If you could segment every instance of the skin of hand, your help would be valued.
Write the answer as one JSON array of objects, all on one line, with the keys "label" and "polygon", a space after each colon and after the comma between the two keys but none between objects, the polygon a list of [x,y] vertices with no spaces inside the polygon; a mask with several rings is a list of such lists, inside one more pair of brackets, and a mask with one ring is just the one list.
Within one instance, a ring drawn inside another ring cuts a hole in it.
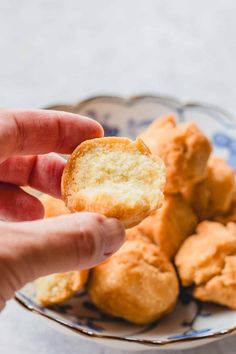
[{"label": "skin of hand", "polygon": [[122,224],[117,219],[109,219],[94,213],[78,213],[41,220],[44,215],[44,208],[40,201],[35,197],[27,193],[19,187],[29,186],[58,198],[61,196],[60,189],[61,177],[65,164],[65,160],[54,153],[70,154],[81,141],[103,136],[103,129],[98,123],[88,118],[69,113],[43,110],[0,110],[0,275],[0,309],[4,308],[6,301],[14,296],[15,291],[28,282],[45,275],[53,273],[93,267],[103,261],[120,247],[124,240],[125,232]]}]

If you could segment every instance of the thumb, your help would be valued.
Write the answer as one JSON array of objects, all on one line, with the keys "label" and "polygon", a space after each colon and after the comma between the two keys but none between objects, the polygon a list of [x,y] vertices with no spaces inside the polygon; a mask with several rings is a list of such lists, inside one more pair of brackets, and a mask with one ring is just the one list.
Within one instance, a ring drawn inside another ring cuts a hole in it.
[{"label": "thumb", "polygon": [[1,275],[0,282],[0,298],[5,301],[14,296],[14,292],[28,282],[40,277],[48,274],[92,267],[103,261],[120,247],[124,240],[125,232],[122,224],[117,219],[109,219],[94,213],[77,213],[43,220],[15,223],[0,222],[0,229],[0,271]]}]

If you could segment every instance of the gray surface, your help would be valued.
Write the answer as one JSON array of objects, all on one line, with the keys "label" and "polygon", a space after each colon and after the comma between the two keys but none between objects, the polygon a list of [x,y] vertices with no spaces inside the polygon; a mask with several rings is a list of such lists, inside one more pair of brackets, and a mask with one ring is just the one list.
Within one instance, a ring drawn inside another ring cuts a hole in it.
[{"label": "gray surface", "polygon": [[[205,0],[179,1],[147,0],[143,1],[129,0],[105,1],[83,0],[40,0],[36,1],[24,0],[0,0],[0,107],[39,107],[58,102],[70,102],[98,93],[130,94],[140,92],[154,92],[173,95],[183,99],[197,99],[217,104],[236,114],[236,77],[235,73],[236,53],[236,2],[232,0],[217,1]],[[107,353],[111,351],[61,334],[43,323],[35,316],[24,311],[11,301],[0,317],[0,353],[22,354],[65,353]],[[193,354],[210,353],[234,353],[235,338],[189,352]],[[114,349],[113,354],[125,353]]]}]

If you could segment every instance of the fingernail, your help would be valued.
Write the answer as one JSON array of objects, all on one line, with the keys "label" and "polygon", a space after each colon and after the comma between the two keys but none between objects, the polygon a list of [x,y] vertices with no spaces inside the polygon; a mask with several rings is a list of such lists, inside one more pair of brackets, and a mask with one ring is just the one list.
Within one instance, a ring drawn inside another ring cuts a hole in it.
[{"label": "fingernail", "polygon": [[104,229],[105,242],[104,247],[104,256],[108,256],[112,254],[118,250],[123,243],[125,238],[125,230],[123,224],[116,219],[114,218],[108,218],[103,221],[102,225]]}]

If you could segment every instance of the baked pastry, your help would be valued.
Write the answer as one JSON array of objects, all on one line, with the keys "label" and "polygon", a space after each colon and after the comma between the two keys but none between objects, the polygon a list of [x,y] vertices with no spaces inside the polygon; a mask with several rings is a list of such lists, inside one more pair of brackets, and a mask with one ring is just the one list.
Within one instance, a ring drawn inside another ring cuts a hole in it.
[{"label": "baked pastry", "polygon": [[176,193],[180,192],[188,186],[200,181],[206,177],[207,167],[207,163],[211,150],[211,144],[207,138],[195,124],[196,123],[177,124],[174,115],[169,115],[155,120],[140,136],[144,142],[150,149],[154,156],[160,156],[163,160],[166,166],[166,185],[165,189],[166,193]]},{"label": "baked pastry", "polygon": [[175,261],[181,281],[184,286],[194,285],[193,292],[193,296],[198,299],[204,301],[210,301],[224,305],[236,310],[236,224],[230,222],[226,227],[219,223],[206,221],[198,225],[196,234],[190,237],[184,242],[176,256]]},{"label": "baked pastry", "polygon": [[161,251],[165,253],[168,258],[172,259],[187,236],[191,235],[194,231],[197,224],[197,218],[190,206],[184,201],[181,195],[178,194],[174,195],[166,195],[162,207],[143,220],[140,224],[128,230],[127,229],[126,239],[150,239],[160,247]]},{"label": "baked pastry", "polygon": [[197,214],[200,220],[210,219],[217,215],[223,215],[229,211],[233,198],[234,185],[235,181],[234,172],[230,166],[223,159],[219,157],[211,157],[208,162],[207,176],[205,180],[197,184],[192,186],[184,192],[184,196],[186,200],[190,203],[194,210]]},{"label": "baked pastry", "polygon": [[[125,240],[128,241],[141,241],[149,243],[155,243],[153,239],[152,234],[151,235],[144,232],[138,227],[144,222],[141,222],[141,223],[133,227],[126,230],[126,235]],[[150,219],[152,216],[152,214],[145,219],[143,220]]]},{"label": "baked pastry", "polygon": [[87,280],[88,276],[88,270],[81,270],[79,271],[75,271],[64,273],[58,273],[39,278],[36,282],[36,287],[37,291],[36,298],[38,302],[46,306],[62,302],[71,297],[84,286]]},{"label": "baked pastry", "polygon": [[90,279],[88,285],[88,293],[93,303],[100,309],[106,313],[118,317],[122,318],[136,324],[146,324],[156,320],[172,310],[176,302],[178,294],[178,282],[175,271],[172,265],[156,245],[140,241],[127,241],[118,252],[102,264],[92,270]]},{"label": "baked pastry", "polygon": [[235,182],[234,187],[232,194],[232,201],[229,209],[227,213],[220,215],[218,215],[214,216],[213,220],[221,223],[225,225],[230,222],[236,222],[236,184]]},{"label": "baked pastry", "polygon": [[[69,272],[53,274],[39,278],[36,282],[36,297],[38,302],[46,306],[54,304],[59,303],[71,297],[84,286],[87,280],[89,274],[89,270],[78,270]],[[45,194],[44,194],[39,197],[44,206],[45,212],[45,218],[53,217],[70,213],[69,209],[67,209],[63,201]]]},{"label": "baked pastry", "polygon": [[62,181],[62,195],[67,207],[72,211],[91,211],[100,213],[108,217],[114,217],[123,222],[126,227],[130,227],[136,225],[154,210],[161,206],[163,199],[163,192],[165,180],[165,172],[164,165],[161,159],[152,157],[149,150],[139,138],[134,143],[127,138],[109,137],[107,138],[100,138],[86,141],[79,145],[72,154],[64,170]]},{"label": "baked pastry", "polygon": [[44,207],[44,217],[46,218],[53,217],[61,215],[63,215],[71,213],[69,209],[65,206],[65,204],[62,200],[52,197],[51,196],[46,194],[42,194],[39,199],[42,203]]}]

